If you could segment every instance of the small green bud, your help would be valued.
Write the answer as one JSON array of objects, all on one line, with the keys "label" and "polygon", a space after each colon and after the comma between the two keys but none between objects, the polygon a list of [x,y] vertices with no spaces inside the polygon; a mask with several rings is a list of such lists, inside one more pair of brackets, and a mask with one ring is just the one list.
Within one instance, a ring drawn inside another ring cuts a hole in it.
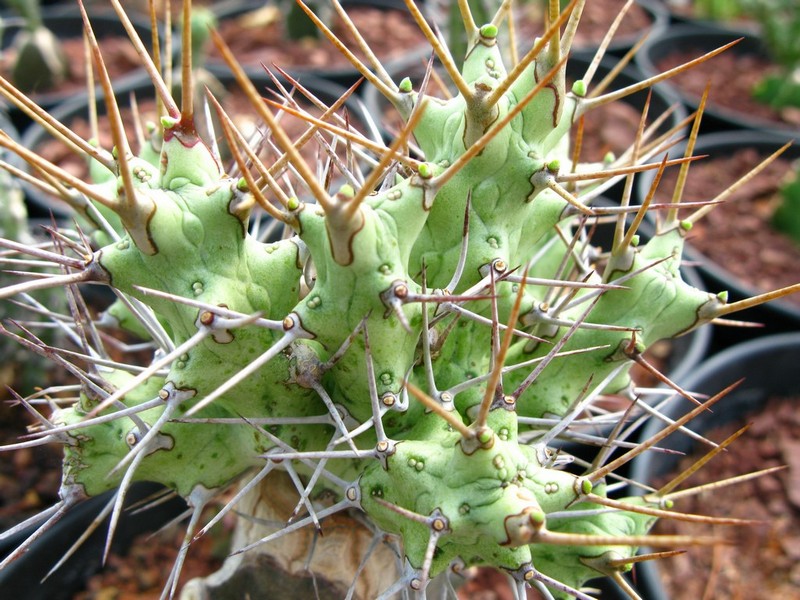
[{"label": "small green bud", "polygon": [[489,429],[484,429],[478,436],[479,442],[483,445],[488,444],[493,438],[493,432]]},{"label": "small green bud", "polygon": [[409,77],[405,77],[401,81],[399,85],[399,90],[403,93],[408,93],[412,92],[413,88],[412,83]]},{"label": "small green bud", "polygon": [[421,177],[425,179],[431,178],[433,174],[430,166],[426,163],[421,163],[418,168],[418,172]]},{"label": "small green bud", "polygon": [[689,231],[693,228],[693,223],[687,220],[682,220],[680,223],[680,227],[685,231]]},{"label": "small green bud", "polygon": [[355,191],[351,185],[347,184],[343,184],[340,188],[338,194],[344,197],[349,198],[353,198],[355,195]]},{"label": "small green bud", "polygon": [[608,164],[614,162],[615,158],[616,158],[613,152],[609,151],[604,155],[603,159],[603,163]]},{"label": "small green bud", "polygon": [[236,184],[236,188],[240,191],[245,192],[249,190],[249,188],[246,180],[244,177],[240,177]]},{"label": "small green bud", "polygon": [[181,119],[171,117],[167,115],[163,115],[160,119],[162,126],[165,130],[170,129],[177,125]]},{"label": "small green bud", "polygon": [[288,201],[287,208],[292,211],[296,210],[299,208],[300,204],[299,200],[295,197],[291,197]]},{"label": "small green bud", "polygon": [[722,291],[717,294],[717,298],[723,303],[727,303],[729,298],[729,293],[727,290],[723,290],[725,291]]},{"label": "small green bud", "polygon": [[674,501],[668,499],[664,501],[664,507],[667,509],[672,509],[674,505]]},{"label": "small green bud", "polygon": [[547,163],[547,169],[552,172],[557,172],[560,168],[560,162],[558,159],[554,159]]},{"label": "small green bud", "polygon": [[498,33],[498,29],[495,25],[491,24],[485,24],[480,29],[480,35],[485,38],[492,39],[496,38]]},{"label": "small green bud", "polygon": [[640,242],[640,236],[638,235],[634,235],[631,239],[631,245],[634,247],[638,247],[638,246]]},{"label": "small green bud", "polygon": [[586,95],[587,91],[586,85],[583,80],[578,80],[574,82],[572,87],[572,91],[576,96],[583,97]]}]

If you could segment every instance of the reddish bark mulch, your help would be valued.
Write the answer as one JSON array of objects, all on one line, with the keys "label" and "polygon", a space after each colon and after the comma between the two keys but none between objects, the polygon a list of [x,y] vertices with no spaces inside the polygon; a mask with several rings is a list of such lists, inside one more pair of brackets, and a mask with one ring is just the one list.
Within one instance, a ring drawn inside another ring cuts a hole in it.
[{"label": "reddish bark mulch", "polygon": [[[259,12],[264,19],[257,19],[252,12],[237,18],[232,18],[221,21],[218,27],[220,34],[241,64],[252,66],[265,65],[270,68],[273,64],[284,68],[295,67],[327,69],[350,66],[350,62],[325,38],[319,39],[309,38],[288,40],[280,14],[270,17],[266,7]],[[406,11],[384,9],[362,6],[346,7],[347,13],[376,56],[383,61],[396,58],[421,45],[425,39],[419,28]],[[338,38],[362,60],[366,57],[357,47],[354,36],[343,25],[340,19],[335,18],[331,28]],[[221,60],[215,48],[210,51],[210,60],[217,61]]]},{"label": "reddish bark mulch", "polygon": [[[141,60],[128,38],[110,36],[99,39],[99,43],[106,67],[113,82],[137,69],[141,68]],[[86,68],[84,43],[82,38],[58,38],[67,57],[69,68],[69,77],[55,89],[49,90],[37,90],[38,93],[78,94],[86,91]],[[0,53],[0,74],[9,79],[11,70],[16,58],[16,53],[9,50]],[[94,82],[99,83],[96,72]]]},{"label": "reddish bark mulch", "polygon": [[[621,6],[625,3],[620,0],[592,0],[585,5],[573,44],[573,49],[580,50],[596,46],[602,41],[614,19],[618,16]],[[635,39],[642,35],[653,25],[651,14],[641,6],[634,3],[621,22],[612,40],[612,44],[620,40]],[[544,31],[542,12],[547,3],[537,2],[521,2],[517,14],[518,18],[516,24],[519,28],[521,39],[532,40]]]},{"label": "reddish bark mulch", "polygon": [[[766,76],[779,74],[781,69],[767,59],[752,54],[736,54],[733,50],[720,54],[670,79],[671,84],[698,100],[702,97],[706,86],[710,83],[708,102],[710,107],[719,107],[742,115],[746,118],[755,118],[772,122],[780,126],[800,126],[800,108],[788,108],[778,111],[754,99],[753,92],[756,85]],[[689,48],[679,48],[656,62],[657,69],[662,72],[688,62],[703,54],[700,50]]]},{"label": "reddish bark mulch", "polygon": [[[764,521],[752,526],[710,526],[664,519],[657,524],[655,533],[723,536],[733,541],[732,545],[713,547],[692,547],[684,554],[661,561],[659,567],[670,598],[716,599],[720,598],[741,599],[786,598],[796,597],[800,586],[800,413],[797,409],[800,398],[771,399],[764,410],[747,418],[753,424],[748,431],[691,478],[683,487],[691,487],[783,464],[787,469],[730,487],[708,491],[676,501],[675,511]],[[744,425],[738,422],[708,433],[707,438],[720,442]],[[701,455],[683,458],[676,472],[688,467]]]},{"label": "reddish bark mulch", "polygon": [[[688,238],[690,245],[714,262],[757,290],[768,291],[795,284],[800,280],[800,245],[789,237],[776,231],[771,224],[772,215],[780,201],[778,187],[792,167],[792,161],[779,158],[725,201],[717,206],[694,226]],[[747,173],[766,157],[753,148],[743,148],[731,155],[710,157],[693,163],[683,197],[684,201],[709,201],[737,179]],[[671,195],[678,172],[673,169],[664,174],[656,201],[667,201]],[[787,300],[800,304],[800,297],[796,293]]]}]

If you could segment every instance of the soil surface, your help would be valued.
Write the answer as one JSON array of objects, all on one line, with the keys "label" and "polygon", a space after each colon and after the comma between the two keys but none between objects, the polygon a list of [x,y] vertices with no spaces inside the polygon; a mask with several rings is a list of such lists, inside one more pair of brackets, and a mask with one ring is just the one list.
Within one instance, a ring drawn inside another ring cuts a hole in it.
[{"label": "soil surface", "polygon": [[[141,67],[141,61],[136,51],[127,37],[105,37],[98,40],[104,60],[112,82],[129,73]],[[67,57],[69,68],[69,77],[55,89],[37,90],[40,94],[58,93],[66,95],[83,93],[86,89],[86,75],[85,50],[83,38],[58,38]],[[10,79],[10,73],[16,57],[16,53],[8,50],[0,53],[0,73],[6,78]],[[95,81],[97,82],[97,76],[95,71]]]},{"label": "soil surface", "polygon": [[[619,13],[620,8],[623,4],[622,0],[592,0],[585,5],[573,45],[573,50],[580,50],[595,47],[602,41],[612,23]],[[651,27],[653,22],[650,12],[634,2],[621,22],[612,41],[612,45],[628,40],[635,41]],[[520,3],[516,24],[519,29],[519,39],[531,40],[544,31],[542,9],[547,3],[539,2]]]},{"label": "soil surface", "polygon": [[[797,283],[800,276],[800,244],[775,230],[771,224],[772,215],[780,201],[777,187],[793,166],[790,160],[779,158],[725,201],[716,207],[695,225],[687,238],[691,246],[753,288],[762,291],[769,291]],[[697,161],[692,164],[684,194],[684,201],[702,201],[711,199],[740,177],[744,175],[765,158],[752,148],[745,148],[727,156],[716,156]],[[667,201],[677,177],[677,170],[671,169],[665,173],[660,185],[661,195],[657,193],[656,201]],[[788,297],[788,301],[800,304],[800,297],[796,294]]]},{"label": "soil surface", "polygon": [[[753,92],[756,85],[766,76],[780,73],[779,68],[769,60],[755,55],[743,54],[728,51],[718,55],[670,79],[670,83],[688,95],[699,101],[706,87],[710,83],[708,102],[710,107],[717,107],[740,114],[745,118],[754,118],[775,123],[780,126],[800,126],[800,108],[791,107],[778,111],[754,99]],[[656,62],[657,70],[662,72],[688,62],[703,54],[702,50],[682,47]]]},{"label": "soil surface", "polygon": [[[23,449],[0,455],[0,532],[36,514],[58,502],[58,492],[61,480],[61,465],[62,449],[58,443],[27,449]],[[0,444],[5,445],[19,442],[19,436],[24,435],[28,426],[34,424],[34,419],[19,404],[12,404],[10,395],[4,388],[0,394]]]},{"label": "soil surface", "polygon": [[[288,40],[280,13],[264,9],[221,21],[218,27],[219,32],[241,64],[256,67],[263,64],[269,67],[274,64],[284,68],[293,67],[328,69],[345,67],[350,69],[350,62],[325,38],[320,39],[308,38]],[[345,10],[374,53],[383,61],[396,58],[421,45],[425,39],[419,28],[406,11],[388,10],[370,7],[352,6]],[[338,18],[334,18],[331,29],[348,48],[352,50],[357,48],[354,37]],[[211,49],[209,61],[221,61],[216,49]],[[355,50],[355,54],[361,59],[366,59],[363,52]]]},{"label": "soil surface", "polygon": [[[763,521],[750,526],[713,526],[662,519],[656,526],[654,533],[722,536],[733,541],[732,545],[710,548],[694,547],[684,554],[659,561],[663,581],[670,598],[717,599],[724,598],[737,599],[795,598],[800,587],[800,413],[797,409],[800,398],[776,398],[767,403],[765,410],[749,417],[751,428],[682,486],[692,487],[784,464],[784,470],[726,488],[676,500],[675,511]],[[744,423],[737,423],[708,433],[707,437],[718,442],[733,434]],[[692,464],[701,455],[683,458],[677,473]]]}]

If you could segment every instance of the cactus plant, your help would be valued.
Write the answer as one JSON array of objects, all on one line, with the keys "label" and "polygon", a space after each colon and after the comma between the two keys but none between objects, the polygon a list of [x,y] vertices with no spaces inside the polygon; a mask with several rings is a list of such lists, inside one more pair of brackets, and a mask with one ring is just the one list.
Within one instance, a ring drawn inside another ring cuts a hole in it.
[{"label": "cactus plant", "polygon": [[[639,445],[626,442],[628,417],[640,407],[628,371],[648,347],[799,287],[736,303],[684,284],[679,271],[682,244],[693,219],[678,220],[676,206],[592,207],[605,182],[692,161],[660,157],[669,142],[642,130],[632,151],[604,165],[572,165],[569,132],[586,111],[672,75],[667,73],[620,92],[593,94],[591,72],[567,90],[564,64],[584,1],[550,2],[547,33],[515,64],[508,64],[498,45],[511,4],[504,2],[489,24],[475,24],[466,2],[459,2],[469,47],[461,70],[412,0],[407,5],[459,93],[445,101],[425,97],[425,82],[396,81],[378,64],[354,63],[408,120],[405,129],[388,147],[351,130],[332,110],[315,120],[285,102],[263,100],[218,36],[211,34],[284,156],[268,166],[258,159],[259,140],[247,140],[213,99],[198,107],[191,85],[190,1],[184,1],[182,93],[175,101],[153,60],[145,61],[164,113],[136,154],[124,128],[87,15],[86,28],[111,115],[114,149],[100,149],[64,129],[3,81],[2,92],[93,162],[94,182],[80,181],[2,135],[0,145],[16,152],[38,172],[39,185],[57,193],[99,227],[108,243],[94,249],[82,233],[62,232],[51,247],[28,250],[33,259],[56,266],[53,274],[4,287],[0,299],[42,288],[92,283],[111,286],[119,300],[98,320],[73,299],[70,318],[79,350],[69,352],[44,345],[30,330],[4,325],[4,333],[68,369],[78,382],[32,436],[3,450],[59,441],[65,448],[60,504],[11,531],[38,523],[35,533],[1,564],[9,564],[81,499],[117,489],[101,516],[109,516],[110,541],[132,481],[157,481],[185,498],[191,510],[187,533],[163,595],[173,596],[189,544],[254,493],[269,505],[275,472],[284,471],[298,498],[293,518],[274,533],[234,549],[239,553],[261,547],[304,526],[325,528],[325,518],[344,511],[361,513],[379,542],[388,534],[398,549],[397,579],[378,591],[358,588],[359,569],[338,576],[365,597],[419,594],[439,574],[483,564],[511,574],[519,598],[533,585],[547,597],[591,597],[582,589],[591,578],[609,576],[633,594],[626,580],[638,547],[720,543],[720,539],[651,536],[647,532],[658,517],[708,520],[671,510],[670,489],[621,497],[617,470],[725,395],[701,403],[658,435]],[[310,130],[360,149],[317,176],[298,155],[299,140],[288,139],[272,110],[307,121]],[[116,327],[139,331],[154,352],[148,362],[110,358],[99,331]],[[216,109],[235,162],[223,168],[213,140],[201,140],[194,127],[194,113]],[[605,217],[617,223],[611,251],[600,255],[590,243],[594,225]],[[555,451],[558,439],[576,439],[601,448],[590,461]],[[660,231],[645,243],[636,232],[646,210],[665,209]],[[235,485],[239,489],[209,523],[199,523],[205,506]],[[250,227],[269,218],[283,225],[287,234],[263,241]],[[626,413],[602,414],[597,400],[611,394],[628,400]],[[320,19],[300,2],[320,30],[348,53]],[[28,406],[52,393],[46,390],[21,399]],[[613,424],[599,437],[582,427]],[[97,207],[116,215],[119,225],[110,224]],[[118,0],[110,0],[124,23],[127,15]]]}]

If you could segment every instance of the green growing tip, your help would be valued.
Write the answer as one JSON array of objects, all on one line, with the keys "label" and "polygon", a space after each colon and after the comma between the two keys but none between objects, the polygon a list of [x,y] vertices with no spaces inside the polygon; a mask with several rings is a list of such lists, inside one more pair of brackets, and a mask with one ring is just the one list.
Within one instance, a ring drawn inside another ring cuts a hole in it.
[{"label": "green growing tip", "polygon": [[574,82],[572,87],[572,91],[576,96],[583,97],[586,95],[587,91],[586,85],[583,80],[578,80]]},{"label": "green growing tip", "polygon": [[160,117],[160,121],[162,126],[165,130],[170,129],[177,125],[181,119],[176,118],[166,115]]},{"label": "green growing tip", "polygon": [[484,24],[480,29],[480,35],[485,38],[489,39],[493,39],[497,37],[498,31],[497,27],[492,24]]},{"label": "green growing tip", "polygon": [[692,222],[686,220],[682,220],[680,223],[680,227],[685,231],[689,231],[691,230],[693,226]]},{"label": "green growing tip", "polygon": [[478,435],[478,439],[482,445],[488,444],[493,438],[493,433],[491,429],[485,429]]},{"label": "green growing tip", "polygon": [[405,77],[399,84],[399,90],[403,93],[408,93],[412,92],[413,88],[412,83],[409,77]]},{"label": "green growing tip", "polygon": [[291,197],[288,201],[287,206],[288,209],[292,211],[296,210],[299,208],[300,204],[299,200],[295,197]]}]

